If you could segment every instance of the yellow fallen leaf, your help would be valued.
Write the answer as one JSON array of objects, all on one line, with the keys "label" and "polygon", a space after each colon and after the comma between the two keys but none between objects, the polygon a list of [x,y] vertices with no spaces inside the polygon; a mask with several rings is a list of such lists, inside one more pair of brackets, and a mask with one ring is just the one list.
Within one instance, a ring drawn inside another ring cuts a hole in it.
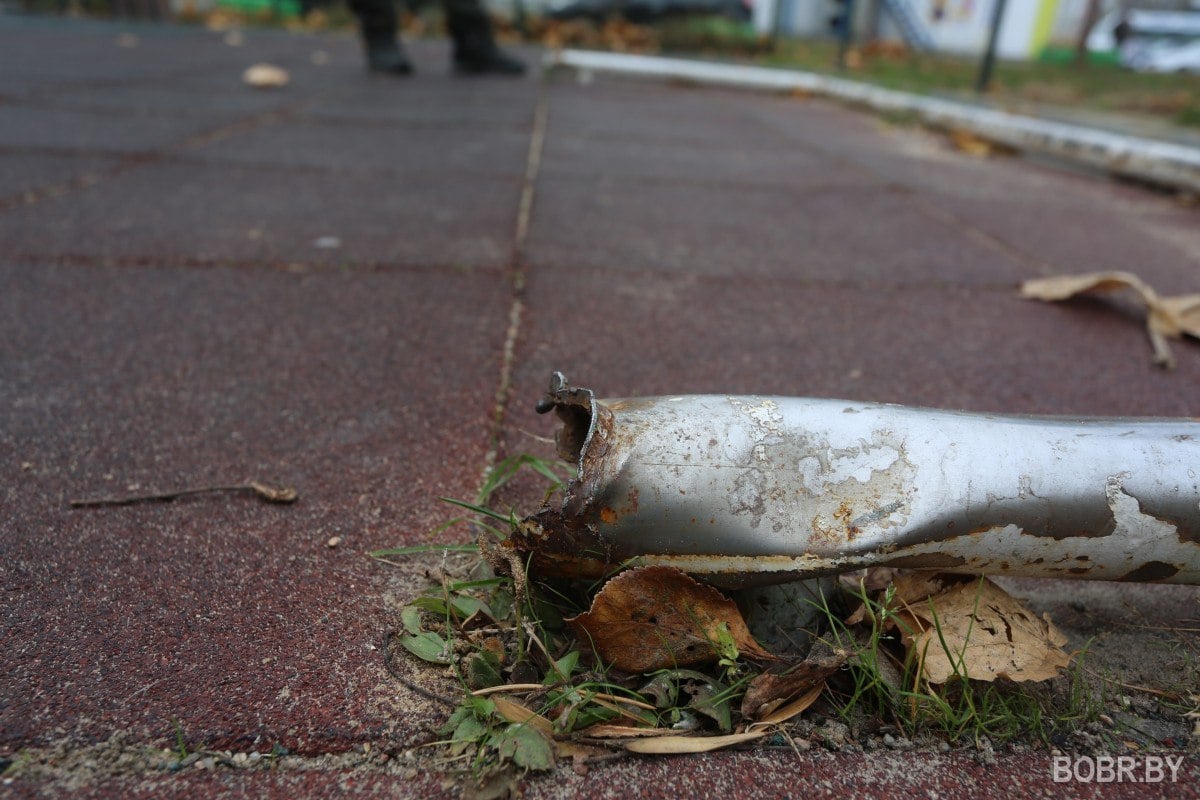
[{"label": "yellow fallen leaf", "polygon": [[290,74],[285,70],[276,66],[264,63],[254,65],[246,69],[242,76],[243,82],[256,88],[282,88],[290,82]]},{"label": "yellow fallen leaf", "polygon": [[822,682],[797,699],[775,710],[750,726],[749,730],[753,731],[761,727],[780,724],[798,715],[808,708],[818,699],[825,687],[825,681]]},{"label": "yellow fallen leaf", "polygon": [[555,754],[558,759],[570,759],[577,766],[595,761],[606,760],[613,757],[614,753],[606,748],[564,740],[553,742]]},{"label": "yellow fallen leaf", "polygon": [[948,133],[951,144],[958,150],[968,155],[979,158],[988,158],[994,155],[1014,155],[1017,151],[1009,146],[985,138],[974,132],[961,129],[953,129]]},{"label": "yellow fallen leaf", "polygon": [[492,698],[497,713],[509,722],[528,725],[547,737],[553,737],[553,725],[548,719],[518,702],[498,696]]},{"label": "yellow fallen leaf", "polygon": [[674,730],[667,728],[647,728],[601,723],[597,723],[578,731],[578,735],[587,738],[638,738],[662,736],[675,734]]},{"label": "yellow fallen leaf", "polygon": [[899,605],[894,615],[900,624],[904,645],[916,659],[928,682],[941,685],[957,675],[987,682],[1004,677],[1014,681],[1040,681],[1055,677],[1071,658],[1062,648],[1067,640],[1045,616],[1040,618],[1022,602],[1010,595],[989,579],[946,575],[922,586],[926,588],[941,582],[945,587],[920,599],[909,601],[898,591]]},{"label": "yellow fallen leaf", "polygon": [[681,754],[706,752],[767,736],[767,730],[717,736],[665,736],[657,738],[636,739],[625,743],[624,747],[629,751],[646,754]]},{"label": "yellow fallen leaf", "polygon": [[1155,354],[1155,362],[1167,368],[1174,368],[1175,362],[1165,338],[1179,338],[1184,335],[1200,339],[1200,294],[1194,294],[1161,298],[1155,290],[1135,275],[1127,272],[1113,271],[1061,276],[1026,281],[1021,287],[1021,296],[1046,301],[1062,301],[1083,293],[1133,290],[1148,309],[1147,328]]}]

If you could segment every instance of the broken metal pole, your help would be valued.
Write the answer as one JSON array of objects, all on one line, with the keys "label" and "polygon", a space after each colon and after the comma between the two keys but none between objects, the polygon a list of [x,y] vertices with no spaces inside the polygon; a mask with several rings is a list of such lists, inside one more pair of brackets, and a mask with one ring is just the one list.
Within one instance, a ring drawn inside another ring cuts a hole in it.
[{"label": "broken metal pole", "polygon": [[966,573],[1200,584],[1200,420],[994,416],[835,400],[748,396],[681,396],[599,401],[589,389],[573,388],[556,372],[538,411],[555,411],[563,424],[556,437],[560,456],[578,465],[579,473],[567,488],[561,507],[547,508],[521,522],[512,543],[531,557],[534,569],[565,575],[598,576],[629,560],[673,566],[729,588],[800,580],[872,566],[927,568]]}]

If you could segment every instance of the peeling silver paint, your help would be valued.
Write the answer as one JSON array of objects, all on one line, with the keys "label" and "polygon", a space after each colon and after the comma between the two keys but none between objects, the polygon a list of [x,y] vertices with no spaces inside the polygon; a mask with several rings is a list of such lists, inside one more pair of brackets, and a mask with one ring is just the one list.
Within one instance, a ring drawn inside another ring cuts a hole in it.
[{"label": "peeling silver paint", "polygon": [[557,375],[539,409],[556,411],[564,424],[557,437],[562,455],[580,466],[560,508],[548,508],[525,520],[514,540],[542,569],[579,573],[600,572],[627,559],[675,565],[729,587],[793,580],[875,565],[928,566],[958,572],[1200,583],[1200,492],[1192,465],[1200,463],[1200,422],[1189,420],[1127,420],[1008,417],[857,403],[850,415],[844,401],[794,398],[702,396],[596,401],[589,390],[571,388]]}]

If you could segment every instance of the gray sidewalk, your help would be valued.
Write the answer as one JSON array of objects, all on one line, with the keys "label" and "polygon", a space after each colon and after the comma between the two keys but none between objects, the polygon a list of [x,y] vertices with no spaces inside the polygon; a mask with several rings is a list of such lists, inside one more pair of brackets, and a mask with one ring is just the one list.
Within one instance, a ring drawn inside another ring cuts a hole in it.
[{"label": "gray sidewalk", "polygon": [[[378,646],[428,562],[393,569],[365,557],[374,548],[426,541],[426,532],[451,515],[436,497],[470,497],[491,457],[528,450],[546,454],[551,423],[532,412],[552,368],[607,395],[718,392],[826,396],[1013,413],[1195,416],[1200,393],[1200,346],[1179,343],[1174,374],[1154,369],[1139,320],[1093,300],[1049,307],[1017,298],[1018,280],[1061,272],[1133,269],[1165,294],[1200,291],[1198,211],[1161,196],[1028,160],[978,160],[951,150],[941,138],[820,101],[599,78],[586,86],[558,73],[516,80],[455,78],[443,42],[414,44],[418,75],[402,81],[366,75],[352,37],[248,30],[241,48],[206,30],[0,16],[0,583],[5,603],[0,695],[0,758],[34,763],[2,788],[21,796],[303,795],[432,796],[456,792],[429,743],[446,711],[398,685],[385,673]],[[865,754],[851,742],[839,752],[765,749],[618,763],[527,782],[532,797],[861,796],[937,792],[941,798],[1010,792],[1091,796],[1096,787],[1052,784],[1045,752],[1002,752],[986,767],[977,752]],[[1009,582],[1129,684],[1163,685],[1196,677],[1200,637],[1170,631],[1200,617],[1200,593],[1194,587]],[[230,496],[110,509],[69,510],[72,497],[250,480],[296,486],[301,502],[280,508]],[[174,748],[178,730],[192,748],[279,754],[278,769],[164,772],[143,747]],[[1193,745],[1182,783],[1113,787],[1115,797],[1200,797],[1200,766]],[[289,69],[292,85],[274,93],[243,86],[241,70],[263,60]],[[137,34],[136,47],[117,46],[123,30]],[[410,665],[432,687],[443,678]]]}]

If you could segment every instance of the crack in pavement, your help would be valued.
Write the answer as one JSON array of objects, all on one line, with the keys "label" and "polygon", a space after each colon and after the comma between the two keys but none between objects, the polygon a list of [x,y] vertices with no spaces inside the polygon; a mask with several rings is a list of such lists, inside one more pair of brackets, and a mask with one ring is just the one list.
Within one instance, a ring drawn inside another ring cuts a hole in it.
[{"label": "crack in pavement", "polygon": [[528,234],[537,181],[540,172],[546,134],[548,113],[548,91],[544,73],[539,79],[538,98],[535,108],[525,171],[515,224],[512,254],[510,262],[512,281],[512,297],[503,344],[499,377],[493,400],[492,428],[489,434],[489,445],[479,479],[479,486],[483,486],[496,459],[511,388],[512,372],[516,343],[520,333],[524,306],[525,288],[528,268],[524,258],[524,248]]}]

